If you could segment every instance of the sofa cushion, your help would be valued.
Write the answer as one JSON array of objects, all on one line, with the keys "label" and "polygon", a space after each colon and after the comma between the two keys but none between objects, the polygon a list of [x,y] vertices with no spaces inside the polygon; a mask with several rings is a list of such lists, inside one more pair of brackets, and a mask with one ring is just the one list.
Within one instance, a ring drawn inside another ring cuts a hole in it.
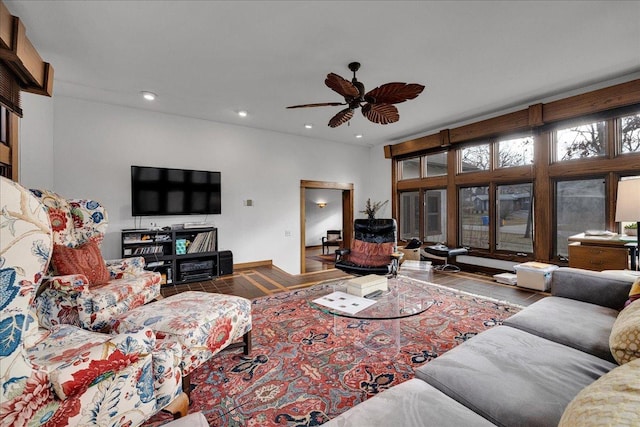
[{"label": "sofa cushion", "polygon": [[571,299],[559,297],[547,297],[531,305],[525,309],[505,320],[504,324],[577,349],[607,360],[614,362],[609,346],[609,337],[619,311],[613,309]]},{"label": "sofa cushion", "polygon": [[581,391],[569,404],[562,416],[559,427],[596,427],[608,425],[623,426],[631,426],[640,424],[640,359],[636,359],[611,371]]},{"label": "sofa cushion", "polygon": [[52,262],[56,275],[63,275],[82,274],[86,276],[90,285],[99,285],[109,282],[110,275],[98,246],[94,241],[90,241],[76,248],[67,247],[63,245],[55,244],[52,255]]},{"label": "sofa cushion", "polygon": [[614,324],[610,335],[609,342],[611,352],[616,361],[621,365],[629,362],[640,357],[640,302],[636,301],[627,306],[619,315]]},{"label": "sofa cushion", "polygon": [[432,385],[454,399],[495,424],[503,426],[546,426],[557,425],[566,406],[582,389],[617,366],[612,363],[589,354],[508,326],[499,326],[483,332],[417,369],[416,376]]},{"label": "sofa cushion", "polygon": [[619,274],[608,272],[599,272],[567,267],[562,267],[553,271],[551,283],[551,295],[578,300],[618,310],[622,309],[628,297],[631,286],[635,279],[633,276]]},{"label": "sofa cushion", "polygon": [[427,425],[443,427],[474,426],[494,426],[490,422],[431,386],[425,382],[418,379],[412,379],[386,390],[359,404],[337,417],[322,425],[325,427],[359,427],[366,426],[377,427],[397,426],[408,427],[421,427]]}]

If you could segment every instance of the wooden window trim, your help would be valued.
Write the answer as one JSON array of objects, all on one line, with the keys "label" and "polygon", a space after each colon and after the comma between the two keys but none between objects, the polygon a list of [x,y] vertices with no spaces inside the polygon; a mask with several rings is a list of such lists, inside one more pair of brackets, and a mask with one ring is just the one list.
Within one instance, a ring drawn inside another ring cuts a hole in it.
[{"label": "wooden window trim", "polygon": [[[640,79],[545,104],[533,104],[527,109],[453,129],[446,129],[431,135],[394,145],[384,147],[385,157],[392,159],[392,171],[396,170],[397,160],[438,152],[445,149],[451,152],[448,156],[448,176],[417,179],[399,182],[396,173],[392,172],[393,212],[398,212],[397,195],[399,191],[421,190],[447,187],[447,244],[455,247],[458,243],[458,191],[460,187],[487,186],[494,188],[498,185],[522,182],[532,182],[534,206],[534,254],[529,258],[544,261],[559,261],[553,259],[555,234],[552,230],[554,226],[554,182],[563,179],[584,179],[606,176],[607,206],[607,220],[610,230],[618,226],[612,219],[617,181],[621,176],[638,173],[640,153],[627,153],[620,155],[618,148],[618,118],[628,112],[640,111]],[[529,165],[475,172],[459,173],[458,156],[453,154],[459,147],[497,137],[514,135],[521,132],[532,133],[534,138],[534,165]],[[553,163],[553,132],[560,126],[566,126],[575,121],[607,120],[607,156]],[[474,254],[493,258],[514,260],[514,254],[477,249]]]},{"label": "wooden window trim", "polygon": [[632,81],[570,97],[549,103],[532,105],[525,109],[452,129],[446,129],[434,134],[392,145],[385,146],[384,150],[386,158],[393,158],[409,155],[417,155],[428,150],[441,149],[443,145],[442,132],[448,134],[448,142],[453,145],[482,138],[487,138],[529,130],[570,119],[579,118],[588,115],[630,106],[640,105],[640,78]]}]

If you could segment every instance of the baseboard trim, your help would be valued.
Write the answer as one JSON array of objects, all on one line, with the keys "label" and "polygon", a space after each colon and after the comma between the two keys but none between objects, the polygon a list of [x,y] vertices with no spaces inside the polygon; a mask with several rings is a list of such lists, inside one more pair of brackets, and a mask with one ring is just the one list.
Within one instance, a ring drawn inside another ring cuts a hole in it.
[{"label": "baseboard trim", "polygon": [[257,261],[244,263],[233,264],[234,272],[236,269],[253,268],[264,266],[273,266],[273,264],[272,260],[265,260],[261,261]]}]

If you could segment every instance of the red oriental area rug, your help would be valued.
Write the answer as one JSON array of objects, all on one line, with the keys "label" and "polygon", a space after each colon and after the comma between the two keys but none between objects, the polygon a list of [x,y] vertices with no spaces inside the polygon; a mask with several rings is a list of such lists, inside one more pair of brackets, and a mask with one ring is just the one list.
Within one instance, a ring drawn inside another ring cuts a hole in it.
[{"label": "red oriental area rug", "polygon": [[[377,393],[412,378],[414,369],[488,328],[501,324],[503,320],[520,310],[519,306],[431,284],[424,287],[435,304],[426,312],[399,321],[401,341],[399,350],[393,333],[395,321],[363,320],[335,317],[312,307],[308,301],[332,292],[328,284],[320,284],[310,288],[260,298],[253,300],[253,347],[251,356],[244,356],[236,351],[222,352],[192,374],[191,412],[202,410],[211,426],[318,426]],[[170,420],[164,413],[149,420],[148,425],[156,426]]]}]

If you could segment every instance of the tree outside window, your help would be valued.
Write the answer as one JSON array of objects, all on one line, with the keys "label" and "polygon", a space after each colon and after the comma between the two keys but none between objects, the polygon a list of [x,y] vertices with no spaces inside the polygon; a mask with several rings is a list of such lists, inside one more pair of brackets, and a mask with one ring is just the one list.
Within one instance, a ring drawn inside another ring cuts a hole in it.
[{"label": "tree outside window", "polygon": [[621,153],[640,153],[640,113],[633,115],[620,118],[621,142]]},{"label": "tree outside window", "polygon": [[498,141],[498,167],[503,168],[533,164],[534,146],[533,136],[527,136],[525,137]]},{"label": "tree outside window", "polygon": [[461,150],[461,172],[470,172],[484,170],[489,170],[491,166],[490,149],[490,143],[483,144],[466,147]]},{"label": "tree outside window", "polygon": [[602,156],[606,153],[606,123],[602,121],[594,123],[562,129],[556,131],[556,151],[558,160],[562,161]]}]

